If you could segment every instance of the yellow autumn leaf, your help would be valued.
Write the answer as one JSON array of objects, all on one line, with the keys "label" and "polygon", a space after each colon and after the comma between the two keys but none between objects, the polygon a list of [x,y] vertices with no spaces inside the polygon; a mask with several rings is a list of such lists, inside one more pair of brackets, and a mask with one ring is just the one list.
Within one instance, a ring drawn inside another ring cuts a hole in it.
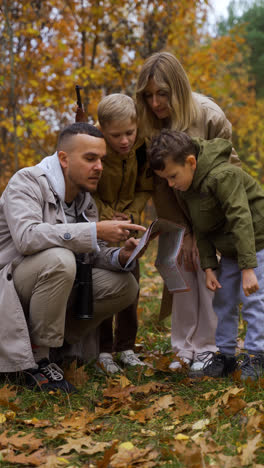
[{"label": "yellow autumn leaf", "polygon": [[180,433],[175,436],[175,440],[189,440],[189,436],[188,436],[184,434]]},{"label": "yellow autumn leaf", "polygon": [[0,424],[2,424],[6,422],[6,418],[4,414],[2,413],[0,413]]},{"label": "yellow autumn leaf", "polygon": [[134,446],[131,442],[123,442],[119,447],[120,449],[131,450],[135,447]]}]

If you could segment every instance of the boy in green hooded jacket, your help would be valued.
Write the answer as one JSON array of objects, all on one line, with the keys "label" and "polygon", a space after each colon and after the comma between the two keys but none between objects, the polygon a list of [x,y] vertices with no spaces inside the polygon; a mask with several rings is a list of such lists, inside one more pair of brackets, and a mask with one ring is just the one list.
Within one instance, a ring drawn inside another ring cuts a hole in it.
[{"label": "boy in green hooded jacket", "polygon": [[[166,179],[170,187],[180,192],[181,198],[187,207],[192,223],[202,266],[206,273],[206,286],[215,293],[213,305],[218,318],[216,334],[216,344],[220,351],[212,354],[203,367],[202,375],[218,377],[227,375],[237,368],[237,361],[235,356],[239,314],[238,307],[239,301],[243,302],[243,317],[248,324],[245,342],[246,352],[241,365],[241,380],[255,379],[264,373],[264,209],[264,191],[254,179],[240,168],[230,164],[228,161],[232,148],[231,142],[223,139],[204,140],[200,139],[192,139],[184,133],[170,130],[162,130],[161,134],[152,140],[149,152],[150,166],[158,176]],[[221,260],[218,264],[217,252],[221,253]]]}]

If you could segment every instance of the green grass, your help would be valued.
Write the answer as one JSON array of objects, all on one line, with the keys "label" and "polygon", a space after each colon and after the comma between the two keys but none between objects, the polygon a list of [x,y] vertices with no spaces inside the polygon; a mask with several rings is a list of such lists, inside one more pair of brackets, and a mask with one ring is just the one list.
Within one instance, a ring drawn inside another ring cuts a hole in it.
[{"label": "green grass", "polygon": [[[121,442],[130,442],[138,449],[149,447],[157,452],[152,465],[143,461],[132,463],[126,462],[124,466],[154,466],[187,468],[234,466],[254,467],[258,464],[264,467],[264,457],[263,442],[252,451],[252,458],[248,465],[236,460],[245,448],[248,441],[264,431],[264,408],[261,403],[264,396],[263,381],[250,385],[243,385],[230,379],[213,380],[209,379],[190,380],[186,373],[173,373],[169,371],[168,366],[173,357],[170,345],[170,318],[161,324],[158,320],[162,284],[153,267],[155,256],[155,240],[152,248],[148,249],[141,263],[141,294],[139,306],[139,321],[138,346],[143,358],[152,365],[152,369],[125,369],[124,375],[134,387],[150,383],[165,384],[165,388],[153,389],[148,392],[133,392],[124,399],[104,397],[104,390],[117,387],[123,383],[117,378],[109,378],[96,372],[92,363],[86,366],[85,371],[89,377],[86,383],[78,388],[79,393],[70,397],[59,394],[48,395],[15,388],[16,394],[0,407],[0,415],[6,415],[7,421],[0,424],[0,432],[8,431],[9,437],[21,431],[25,434],[29,433],[43,441],[43,448],[47,457],[56,456],[39,466],[98,467],[110,467],[109,461],[102,462],[106,449],[94,455],[81,454],[74,450],[59,457],[58,452],[67,442],[68,437],[90,437],[97,442],[109,442],[118,441],[112,453],[116,453]],[[66,415],[74,421],[85,421],[101,407],[105,411],[86,424],[85,428],[75,426],[71,433],[54,436],[47,435],[45,427],[38,427],[38,421],[48,420],[51,427],[59,429]],[[167,396],[174,399],[174,403],[152,414],[144,423],[132,418],[154,405],[162,397]],[[218,406],[214,417],[207,411],[233,387],[243,389],[242,393],[223,404]],[[4,468],[16,466],[35,466],[30,464],[11,463],[4,460],[8,449],[5,445],[0,446],[0,466]],[[193,424],[203,419],[209,419],[208,425],[200,430],[192,428]],[[17,398],[13,419],[8,419],[9,406]],[[205,444],[194,442],[191,437],[201,431],[201,439]],[[15,455],[28,453],[27,446],[14,450]],[[243,339],[246,325],[240,322],[240,335]],[[184,406],[191,408],[190,412],[177,416]],[[218,459],[217,452],[230,457],[227,461]],[[185,440],[176,440],[178,433],[190,437]],[[213,391],[218,391],[207,400],[204,395]],[[220,447],[220,452],[210,449],[209,444],[214,444],[215,448]],[[256,417],[249,430],[247,422]],[[231,404],[238,405],[239,409],[234,409]],[[114,404],[110,412],[106,411]],[[28,421],[33,419],[31,426]]]}]

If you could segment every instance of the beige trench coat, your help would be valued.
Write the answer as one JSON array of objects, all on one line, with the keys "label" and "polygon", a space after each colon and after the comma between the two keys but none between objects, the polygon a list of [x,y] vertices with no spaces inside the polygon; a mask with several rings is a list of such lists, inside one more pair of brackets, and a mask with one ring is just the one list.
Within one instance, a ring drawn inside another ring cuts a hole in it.
[{"label": "beige trench coat", "polygon": [[[222,138],[231,140],[232,134],[232,128],[231,124],[226,117],[224,113],[214,101],[205,96],[193,92],[194,98],[198,105],[199,111],[199,116],[196,121],[186,132],[191,138],[198,137],[208,140],[215,138]],[[157,216],[163,217],[182,225],[186,228],[186,234],[192,230],[187,211],[185,206],[174,191],[169,187],[166,180],[155,176],[154,179],[154,190],[153,199],[157,214]],[[164,284],[160,315],[160,320],[165,318],[171,313],[172,305],[172,296]],[[230,160],[233,164],[240,165],[240,159],[233,148]]]},{"label": "beige trench coat", "polygon": [[[1,322],[0,335],[0,372],[12,372],[35,367],[27,325],[23,311],[13,283],[12,274],[16,266],[20,263],[24,256],[31,255],[45,249],[55,247],[63,247],[76,252],[85,253],[94,252],[92,245],[91,228],[87,222],[75,224],[67,224],[62,206],[56,193],[51,187],[43,170],[39,166],[23,169],[12,177],[0,200],[0,318]],[[94,266],[116,271],[109,260],[114,250],[100,243],[101,250],[98,254],[94,253]],[[98,221],[96,205],[89,193],[85,195],[87,209],[84,212],[89,221]]]}]

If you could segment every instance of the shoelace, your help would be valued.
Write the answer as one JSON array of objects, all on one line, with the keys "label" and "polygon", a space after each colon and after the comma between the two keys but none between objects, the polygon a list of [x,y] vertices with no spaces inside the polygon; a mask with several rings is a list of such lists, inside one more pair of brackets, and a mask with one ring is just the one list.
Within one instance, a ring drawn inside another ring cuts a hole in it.
[{"label": "shoelace", "polygon": [[128,353],[124,355],[123,354],[123,359],[121,360],[123,360],[130,364],[142,364],[142,362],[134,352],[130,352],[132,353]]},{"label": "shoelace", "polygon": [[206,352],[198,353],[197,356],[197,361],[202,362],[204,363],[204,367],[208,364],[212,362],[215,358],[215,356],[217,356],[214,352],[210,351],[204,351]]},{"label": "shoelace", "polygon": [[254,365],[258,365],[263,366],[264,364],[264,360],[262,355],[257,354],[252,356],[246,353],[241,353],[240,355],[239,353],[238,360],[243,359],[242,363],[241,364],[241,369],[250,366],[248,367],[252,367],[252,363]]},{"label": "shoelace", "polygon": [[63,372],[58,365],[54,363],[50,363],[50,364],[44,367],[41,367],[40,370],[45,376],[54,381],[59,381],[63,380]]},{"label": "shoelace", "polygon": [[105,369],[108,372],[112,372],[113,374],[113,369],[111,370],[107,368],[111,366],[119,371],[121,370],[121,369],[115,361],[110,357],[103,357],[99,362]]}]

